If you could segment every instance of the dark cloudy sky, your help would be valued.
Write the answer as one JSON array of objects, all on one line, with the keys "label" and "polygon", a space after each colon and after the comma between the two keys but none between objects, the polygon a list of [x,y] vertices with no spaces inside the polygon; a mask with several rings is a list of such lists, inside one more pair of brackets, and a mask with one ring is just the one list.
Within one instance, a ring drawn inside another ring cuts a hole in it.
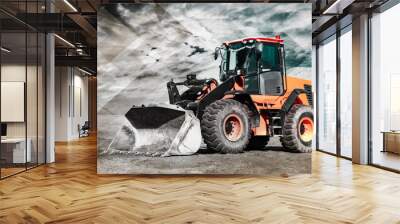
[{"label": "dark cloudy sky", "polygon": [[218,78],[218,70],[219,62],[214,60],[212,55],[215,48],[225,41],[247,37],[266,37],[280,35],[285,40],[285,44],[288,75],[311,79],[311,4],[232,3],[217,4],[205,3],[177,3],[173,4],[123,4],[109,5],[100,9],[98,15],[98,103],[100,130],[100,137],[111,138],[124,121],[123,116],[133,104],[168,103],[166,84],[171,78],[179,80],[185,77],[189,73],[196,73],[200,78],[211,77]]}]

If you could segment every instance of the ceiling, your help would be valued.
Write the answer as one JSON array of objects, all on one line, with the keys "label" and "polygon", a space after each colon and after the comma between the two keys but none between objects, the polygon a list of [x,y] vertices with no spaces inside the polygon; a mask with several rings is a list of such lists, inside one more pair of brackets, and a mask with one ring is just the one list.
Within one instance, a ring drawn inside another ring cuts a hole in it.
[{"label": "ceiling", "polygon": [[365,13],[372,12],[376,9],[390,0],[310,0],[313,4],[313,19],[312,28],[313,44],[316,44],[327,38],[333,34],[339,29],[341,29],[351,24],[353,18]]},{"label": "ceiling", "polygon": [[[103,4],[117,3],[151,2],[153,1],[105,0],[37,0],[31,1],[19,0],[1,0],[0,5],[0,19],[3,32],[19,32],[27,28],[41,32],[54,32],[58,35],[56,38],[56,63],[59,65],[79,66],[96,74],[96,56],[97,42],[96,38],[97,16],[97,8]],[[351,24],[351,17],[379,6],[388,0],[274,0],[270,1],[232,1],[235,2],[270,2],[289,3],[293,2],[302,3],[311,3],[313,12],[312,27],[313,43],[317,42],[333,32],[335,32],[335,25],[339,20],[346,21],[346,17]],[[218,2],[216,1],[205,1],[199,0],[194,2]],[[166,0],[158,2],[172,2]],[[176,0],[175,2],[186,2],[184,1]]]}]

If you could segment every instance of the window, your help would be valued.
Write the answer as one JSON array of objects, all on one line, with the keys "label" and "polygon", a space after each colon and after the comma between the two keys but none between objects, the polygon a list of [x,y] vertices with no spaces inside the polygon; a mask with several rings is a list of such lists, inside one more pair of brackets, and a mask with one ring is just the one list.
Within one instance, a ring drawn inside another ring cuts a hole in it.
[{"label": "window", "polygon": [[257,63],[256,54],[254,50],[252,50],[247,58],[246,64],[247,72],[246,70],[246,75],[256,74],[257,72]]},{"label": "window", "polygon": [[400,5],[397,5],[380,14],[376,14],[372,17],[371,22],[372,35],[371,64],[372,68],[371,75],[371,109],[370,113],[371,123],[370,127],[372,146],[371,159],[373,164],[393,169],[400,170],[400,105],[399,101],[400,89],[400,64],[398,58],[398,54],[400,51],[400,34],[398,31],[398,21],[400,21]]},{"label": "window", "polygon": [[[24,24],[1,12],[0,17],[5,21],[10,21],[11,26],[7,23],[0,23],[0,44],[1,48],[0,67],[0,88],[1,92],[0,105],[1,116],[2,137],[0,148],[0,178],[4,178],[11,175],[18,173],[45,163],[45,60],[46,56],[45,47],[45,35],[37,30],[28,27]],[[17,11],[22,15],[24,13],[36,13],[41,12],[44,1],[37,1],[33,2],[19,2]]]},{"label": "window", "polygon": [[237,62],[236,57],[237,57],[236,52],[237,51],[230,51],[229,58],[229,64],[228,68],[230,68],[227,70],[234,70],[236,67]]},{"label": "window", "polygon": [[340,144],[340,154],[345,157],[352,158],[352,36],[351,25],[342,31],[340,38]]},{"label": "window", "polygon": [[276,71],[280,71],[280,66],[279,49],[277,45],[265,44],[263,44],[262,57],[262,67],[263,71],[265,70]]},{"label": "window", "polygon": [[[312,85],[313,99],[316,99],[316,95],[317,79],[317,49],[316,45],[312,45]],[[312,149],[315,150],[317,145],[316,134],[318,130],[317,131],[317,126],[318,125],[314,125],[314,135],[312,141]],[[313,100],[314,118],[314,123],[316,124],[316,122],[318,119],[318,114],[316,108],[316,100]]]},{"label": "window", "polygon": [[331,153],[336,153],[336,83],[336,36],[333,36],[319,46],[318,51],[319,66],[318,69],[319,80],[317,89],[318,93],[318,130],[318,149],[324,151]]}]

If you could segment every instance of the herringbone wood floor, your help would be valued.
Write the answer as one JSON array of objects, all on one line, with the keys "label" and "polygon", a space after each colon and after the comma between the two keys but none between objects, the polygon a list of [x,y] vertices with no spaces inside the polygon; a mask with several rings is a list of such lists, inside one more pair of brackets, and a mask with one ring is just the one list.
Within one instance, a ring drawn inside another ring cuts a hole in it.
[{"label": "herringbone wood floor", "polygon": [[96,142],[94,137],[66,144],[57,144],[57,163],[40,167],[7,179],[0,181],[0,223],[172,223],[374,223],[400,223],[400,175],[381,170],[373,167],[353,165],[348,161],[317,152],[313,153],[313,174],[288,177],[210,176],[102,176],[96,175]]}]

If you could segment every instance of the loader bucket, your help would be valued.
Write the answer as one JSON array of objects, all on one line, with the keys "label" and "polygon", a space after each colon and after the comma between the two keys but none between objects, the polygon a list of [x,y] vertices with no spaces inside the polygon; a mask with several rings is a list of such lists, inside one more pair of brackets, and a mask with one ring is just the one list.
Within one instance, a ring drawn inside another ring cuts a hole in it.
[{"label": "loader bucket", "polygon": [[184,115],[185,111],[177,107],[150,106],[147,107],[141,106],[143,107],[133,107],[127,112],[125,116],[136,129],[154,129],[159,128],[163,125]]},{"label": "loader bucket", "polygon": [[200,147],[202,138],[201,137],[200,123],[192,111],[187,111],[175,105],[152,105],[145,107],[132,107],[125,115],[127,119],[131,124],[135,130],[136,140],[133,150],[141,154],[156,156],[189,155],[196,153]]}]

